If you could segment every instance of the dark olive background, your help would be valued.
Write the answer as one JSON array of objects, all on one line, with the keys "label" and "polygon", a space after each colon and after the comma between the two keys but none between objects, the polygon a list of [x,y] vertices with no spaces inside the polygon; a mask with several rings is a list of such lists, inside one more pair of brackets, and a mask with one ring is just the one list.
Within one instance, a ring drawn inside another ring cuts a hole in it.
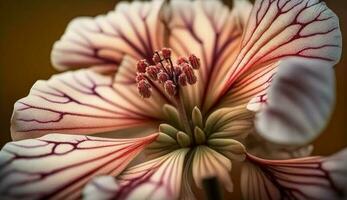
[{"label": "dark olive background", "polygon": [[[51,66],[50,61],[50,53],[52,45],[63,33],[68,22],[73,18],[79,16],[94,16],[111,10],[116,4],[117,0],[15,0],[0,0],[0,106],[1,110],[0,115],[0,147],[10,140],[10,119],[14,102],[22,97],[26,96],[34,82],[39,79],[48,79],[52,74],[57,73]],[[315,154],[328,155],[342,148],[347,145],[347,54],[344,50],[340,63],[336,66],[337,92],[337,104],[334,113],[328,126],[322,135],[315,141]],[[347,47],[346,41],[347,39],[347,1],[343,0],[325,0],[328,5],[339,17],[344,40],[343,46]],[[226,3],[230,4],[231,0],[227,0]]]}]

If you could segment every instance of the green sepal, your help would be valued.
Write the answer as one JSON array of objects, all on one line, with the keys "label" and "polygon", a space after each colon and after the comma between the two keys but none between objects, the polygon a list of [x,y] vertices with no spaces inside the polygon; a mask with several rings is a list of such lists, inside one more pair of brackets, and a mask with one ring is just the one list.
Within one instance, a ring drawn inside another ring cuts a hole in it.
[{"label": "green sepal", "polygon": [[200,110],[196,105],[192,111],[192,120],[194,125],[197,126],[202,129],[204,128],[203,122],[203,118]]},{"label": "green sepal", "polygon": [[180,120],[179,114],[176,108],[171,105],[167,104],[166,103],[163,107],[163,111],[165,116],[172,126],[173,125],[175,127],[180,128],[178,129],[184,130],[183,127],[183,125]]}]

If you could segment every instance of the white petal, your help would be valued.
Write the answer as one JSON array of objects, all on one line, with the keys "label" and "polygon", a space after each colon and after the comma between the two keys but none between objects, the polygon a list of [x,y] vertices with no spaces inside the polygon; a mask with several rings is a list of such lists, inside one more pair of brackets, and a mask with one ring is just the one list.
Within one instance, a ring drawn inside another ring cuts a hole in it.
[{"label": "white petal", "polygon": [[249,155],[248,158],[250,162],[245,165],[242,171],[241,180],[241,190],[245,199],[259,200],[266,199],[299,199],[308,200],[312,199],[321,200],[343,200],[347,198],[347,149],[345,149],[340,152],[330,157],[310,157],[298,159],[286,160],[265,160]]},{"label": "white petal", "polygon": [[85,136],[54,134],[50,134],[39,138],[7,143],[0,153],[0,196],[6,199],[46,199],[50,198],[55,199],[72,199],[80,197],[82,188],[86,182],[96,175],[104,174],[115,175],[120,174],[125,167],[150,143],[157,137],[157,133],[143,138],[131,139],[109,139]]},{"label": "white petal", "polygon": [[244,36],[242,43],[242,49],[234,65],[236,71],[230,79],[231,79],[238,73],[256,65],[289,56],[295,56],[316,59],[329,62],[331,65],[337,63],[340,58],[341,52],[341,33],[337,16],[327,7],[325,3],[318,0],[294,0],[290,1],[276,0],[272,1],[268,0],[257,0],[253,8]]},{"label": "white petal", "polygon": [[125,2],[120,2],[114,10],[105,15],[100,15],[94,18],[90,17],[82,17],[74,19],[68,26],[66,31],[59,41],[55,42],[52,52],[51,57],[53,65],[58,69],[63,70],[71,68],[88,67],[98,68],[103,71],[115,70],[122,60],[124,55],[130,56],[136,59],[148,58],[152,56],[153,51],[162,47],[164,39],[164,26],[161,20],[161,10],[164,0],[155,0],[150,2],[145,2],[135,1],[131,3]]},{"label": "white petal", "polygon": [[329,64],[316,60],[300,58],[292,58],[284,60],[280,64],[279,69],[268,92],[267,106],[256,115],[255,126],[260,135],[271,142],[290,145],[304,145],[316,138],[328,122],[335,102],[335,90],[334,71]]},{"label": "white petal", "polygon": [[341,53],[342,45],[341,33],[337,16],[328,8],[324,2],[317,0],[256,0],[243,36],[240,52],[232,66],[229,67],[229,71],[225,75],[225,79],[220,83],[221,87],[212,90],[210,95],[218,96],[217,101],[224,96],[233,86],[238,79],[245,74],[272,63],[287,57],[301,57],[328,63],[331,67],[339,61]]},{"label": "white petal", "polygon": [[111,176],[100,176],[92,179],[85,187],[83,191],[83,199],[86,200],[93,200],[97,199],[100,200],[104,200],[113,199],[115,196],[118,189],[119,191],[119,183],[117,182],[115,177]]},{"label": "white petal", "polygon": [[147,161],[147,162],[127,169],[116,179],[112,177],[98,177],[88,184],[84,191],[84,199],[89,200],[98,199],[102,200],[107,199],[118,199],[120,200],[125,199],[132,200],[143,199],[164,200],[177,199],[180,193],[184,159],[188,151],[187,149],[180,149],[153,160]]},{"label": "white petal", "polygon": [[16,102],[12,119],[12,137],[15,139],[38,137],[50,132],[76,134],[89,134],[140,127],[143,129],[154,127],[153,120],[160,118],[162,111],[161,107],[164,103],[163,98],[157,92],[153,93],[153,98],[149,100],[142,99],[138,93],[135,85],[119,84],[114,84],[113,78],[98,74],[89,70],[82,69],[72,72],[67,72],[57,75],[52,76],[48,81],[37,81],[32,88],[28,96]]}]

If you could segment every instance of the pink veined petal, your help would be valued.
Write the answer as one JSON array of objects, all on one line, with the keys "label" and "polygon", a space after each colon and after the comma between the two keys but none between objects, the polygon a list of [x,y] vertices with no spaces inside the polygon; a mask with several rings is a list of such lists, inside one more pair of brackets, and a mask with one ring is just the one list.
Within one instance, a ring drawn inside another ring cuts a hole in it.
[{"label": "pink veined petal", "polygon": [[258,69],[249,71],[242,76],[235,82],[233,86],[228,93],[224,96],[222,100],[218,105],[218,107],[231,107],[248,104],[247,106],[248,110],[254,111],[258,111],[267,104],[267,93],[279,65],[279,62],[275,62]]},{"label": "pink veined petal", "polygon": [[161,10],[164,0],[156,0],[149,2],[145,2],[135,1],[131,3],[125,2],[118,3],[114,10],[105,15],[101,15],[94,18],[90,17],[80,17],[73,20],[68,26],[66,31],[59,41],[54,44],[51,56],[52,63],[58,70],[64,70],[72,68],[91,67],[96,68],[100,71],[114,71],[121,62],[124,55],[129,55],[136,59],[148,58],[152,56],[153,51],[163,46],[164,26],[161,20]]},{"label": "pink veined petal", "polygon": [[115,84],[112,77],[101,75],[86,69],[82,69],[74,72],[67,72],[57,75],[52,76],[48,81],[39,81],[34,84],[28,96],[16,102],[12,119],[12,137],[15,139],[38,137],[51,132],[75,134],[92,134],[118,130],[130,129],[138,127],[150,129],[156,128],[157,121],[162,115],[162,111],[161,107],[166,101],[156,92],[153,93],[153,98],[149,100],[142,99],[138,93],[135,85]]},{"label": "pink veined petal", "polygon": [[29,139],[16,142],[11,142],[5,145],[0,153],[0,196],[6,199],[74,199],[80,198],[82,188],[86,182],[90,180],[93,176],[102,174],[117,175],[126,167],[128,163],[132,160],[150,143],[156,139],[157,133],[143,138],[129,139],[110,139],[77,135],[50,134],[40,138],[34,139]]},{"label": "pink veined petal", "polygon": [[99,177],[94,179],[88,184],[84,190],[84,199],[88,200],[97,199],[120,199],[118,200],[127,199],[131,200],[134,199],[143,199],[164,200],[177,199],[179,196],[181,188],[181,183],[184,159],[188,151],[187,149],[180,149],[160,157],[127,169],[119,176],[117,178],[109,177]]},{"label": "pink veined petal", "polygon": [[168,23],[170,31],[169,40],[169,45],[173,50],[175,55],[182,56],[193,53],[201,59],[201,67],[199,70],[198,78],[199,84],[185,88],[186,103],[192,107],[196,105],[204,104],[204,99],[209,98],[208,92],[219,84],[220,80],[224,78],[226,72],[229,67],[234,61],[238,53],[241,40],[242,32],[252,7],[252,6],[247,0],[235,0],[233,9],[231,10],[220,1],[201,1],[197,0],[193,1],[185,1],[175,0],[170,2],[170,6],[172,15]]},{"label": "pink veined petal", "polygon": [[95,177],[84,187],[83,191],[83,195],[82,195],[84,200],[88,200],[88,199],[92,200],[96,199],[101,200],[105,200],[114,199],[114,197],[116,193],[119,188],[119,185],[115,177],[111,176],[97,176],[99,177]]},{"label": "pink veined petal", "polygon": [[[267,104],[261,111],[256,114],[255,125],[257,132],[264,138],[271,142],[281,144],[302,146],[308,144],[319,135],[329,121],[335,102],[335,84],[334,71],[329,64],[320,61],[303,58],[291,58],[280,61],[278,72],[277,72],[271,85],[268,90],[267,97]],[[250,104],[255,104],[251,100]]]},{"label": "pink veined petal", "polygon": [[137,60],[134,59],[130,56],[124,56],[121,65],[118,69],[116,74],[115,75],[115,82],[123,84],[136,84],[136,80],[137,70],[136,66],[137,64]]},{"label": "pink veined petal", "polygon": [[298,159],[286,160],[264,160],[248,154],[248,163],[244,165],[241,176],[241,188],[243,196],[246,199],[258,200],[269,199],[277,200],[282,199],[297,199],[308,200],[312,199],[321,200],[342,200],[347,198],[347,149],[345,149],[340,152],[330,157],[310,157]]},{"label": "pink veined petal", "polygon": [[219,96],[221,98],[229,91],[237,79],[249,70],[268,65],[268,64],[287,57],[301,57],[328,63],[330,66],[335,64],[339,61],[341,53],[342,42],[338,19],[336,15],[327,7],[325,3],[318,0],[256,0],[243,36],[241,46],[241,50],[235,61],[227,73],[220,87],[213,90],[211,95]]}]

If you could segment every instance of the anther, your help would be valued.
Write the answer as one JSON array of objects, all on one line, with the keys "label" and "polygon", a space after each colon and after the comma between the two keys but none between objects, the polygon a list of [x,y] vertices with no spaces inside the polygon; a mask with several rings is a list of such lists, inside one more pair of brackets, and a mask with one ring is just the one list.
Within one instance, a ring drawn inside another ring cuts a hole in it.
[{"label": "anther", "polygon": [[179,66],[180,65],[184,63],[188,63],[188,59],[184,57],[179,57],[176,62]]},{"label": "anther", "polygon": [[164,71],[160,71],[158,74],[158,79],[159,83],[164,83],[169,79],[169,75],[165,72]]},{"label": "anther", "polygon": [[198,58],[193,54],[192,53],[189,57],[189,61],[191,65],[193,68],[194,69],[199,69],[200,67],[200,59]]},{"label": "anther", "polygon": [[164,88],[167,93],[171,96],[175,96],[176,94],[176,87],[174,83],[172,82],[174,81],[168,80],[164,83]]},{"label": "anther", "polygon": [[187,84],[187,76],[184,74],[180,74],[178,80],[179,84],[182,86],[186,86]]},{"label": "anther", "polygon": [[146,68],[146,73],[150,79],[155,81],[156,79],[157,81],[157,76],[159,72],[159,68],[156,66],[152,65]]},{"label": "anther", "polygon": [[158,52],[156,52],[153,56],[153,58],[152,59],[155,64],[160,63],[161,62],[161,58]]},{"label": "anther", "polygon": [[171,57],[171,49],[167,48],[163,48],[162,51],[161,51],[164,58],[165,59],[170,59]]},{"label": "anther", "polygon": [[138,61],[137,66],[137,74],[135,79],[138,87],[139,92],[142,97],[147,98],[151,96],[151,88],[155,82],[159,83],[163,88],[168,95],[173,97],[179,94],[180,87],[186,86],[187,84],[194,85],[197,81],[197,77],[194,72],[194,70],[199,69],[201,64],[199,58],[192,54],[187,57],[181,57],[175,61],[175,65],[171,59],[172,51],[170,48],[163,48],[159,51],[156,51],[153,56],[152,59],[154,63],[151,65],[145,60]]},{"label": "anther", "polygon": [[145,59],[138,61],[137,64],[137,68],[138,72],[145,73],[146,71],[146,69],[149,65]]},{"label": "anther", "polygon": [[197,79],[197,78],[194,73],[192,66],[186,63],[182,64],[182,69],[187,78],[187,82],[191,85],[196,83]]},{"label": "anther", "polygon": [[137,79],[135,79],[137,83],[141,81],[142,80],[146,80],[146,77],[144,73],[137,73],[136,78]]},{"label": "anther", "polygon": [[182,71],[181,67],[180,67],[176,65],[175,64],[174,69],[175,75],[178,76],[182,73]]},{"label": "anther", "polygon": [[139,94],[144,98],[149,98],[151,95],[151,86],[148,82],[147,80],[142,80],[138,82],[137,87]]},{"label": "anther", "polygon": [[191,85],[195,84],[197,82],[197,78],[193,73],[193,75],[189,77],[188,75],[187,78],[187,82]]}]

